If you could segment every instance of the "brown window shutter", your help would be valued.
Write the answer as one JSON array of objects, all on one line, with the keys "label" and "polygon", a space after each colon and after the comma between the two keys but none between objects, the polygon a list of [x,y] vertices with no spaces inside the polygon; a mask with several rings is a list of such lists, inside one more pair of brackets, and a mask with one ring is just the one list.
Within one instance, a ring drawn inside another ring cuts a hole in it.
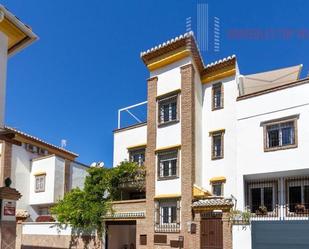
[{"label": "brown window shutter", "polygon": [[167,235],[154,235],[154,243],[161,244],[166,244],[167,242]]},{"label": "brown window shutter", "polygon": [[140,245],[147,245],[147,235],[141,234],[140,237]]}]

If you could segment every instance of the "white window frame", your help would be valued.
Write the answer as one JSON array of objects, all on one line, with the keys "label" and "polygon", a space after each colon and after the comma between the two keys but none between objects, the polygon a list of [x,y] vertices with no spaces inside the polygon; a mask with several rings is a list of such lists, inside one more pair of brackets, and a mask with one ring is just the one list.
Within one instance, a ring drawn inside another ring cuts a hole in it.
[{"label": "white window frame", "polygon": [[[178,149],[174,149],[172,150],[159,152],[157,156],[158,160],[157,159],[158,165],[158,179],[163,179],[174,178],[178,177],[179,158],[179,151]],[[163,162],[165,162],[168,161],[169,163],[169,172],[168,176],[164,176],[164,167]],[[175,160],[176,160],[176,175],[172,174],[172,161]],[[169,155],[169,154],[173,155],[169,158],[165,159],[161,159],[162,156]],[[175,154],[175,157],[174,155],[172,154]]]},{"label": "white window frame", "polygon": [[[274,151],[278,150],[287,149],[297,148],[298,146],[298,127],[297,122],[299,118],[299,114],[295,114],[297,115],[293,115],[286,117],[280,118],[272,120],[261,122],[261,126],[263,126],[264,140],[264,152]],[[293,124],[293,140],[294,140],[292,144],[283,145],[282,142],[282,126],[287,123],[289,123],[290,122],[294,123]],[[279,145],[277,146],[270,147],[269,144],[269,138],[268,131],[270,126],[275,126],[273,125],[278,125],[279,127]]]},{"label": "white window frame", "polygon": [[[167,124],[173,122],[178,121],[179,113],[178,104],[179,106],[178,95],[174,95],[172,96],[158,100],[158,119],[159,125],[162,124]],[[164,121],[164,109],[161,107],[164,105],[168,105],[168,116],[169,116],[168,120]],[[172,109],[172,104],[175,103],[176,105],[176,115],[174,119],[173,120]]]},{"label": "white window frame", "polygon": [[35,178],[35,191],[36,193],[41,192],[45,192],[46,179],[46,175],[45,174],[43,175],[36,175]]},{"label": "white window frame", "polygon": [[[177,218],[178,220],[177,214],[178,216],[177,205],[177,200],[173,201],[165,201],[159,202],[160,207],[160,224],[162,225],[173,224],[177,224]],[[163,212],[164,208],[168,208],[168,223],[164,223],[164,216]],[[172,207],[176,208],[175,209],[176,218],[175,216],[175,222],[172,222]]]}]

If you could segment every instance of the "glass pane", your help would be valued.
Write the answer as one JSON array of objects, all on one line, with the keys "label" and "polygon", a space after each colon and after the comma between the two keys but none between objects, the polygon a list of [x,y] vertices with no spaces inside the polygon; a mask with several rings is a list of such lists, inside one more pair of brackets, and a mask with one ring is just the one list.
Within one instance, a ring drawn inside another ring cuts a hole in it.
[{"label": "glass pane", "polygon": [[164,207],[162,208],[163,216],[162,214],[163,218],[163,223],[169,223],[169,208],[168,207]]},{"label": "glass pane", "polygon": [[220,108],[221,106],[221,86],[216,86],[215,88],[214,86],[213,93],[214,94],[213,97],[214,98],[213,101],[214,108]]},{"label": "glass pane", "polygon": [[171,223],[176,223],[177,221],[177,210],[175,206],[172,206],[171,209]]},{"label": "glass pane", "polygon": [[287,145],[294,144],[294,129],[293,122],[288,122],[290,123],[282,124],[284,127],[282,127],[282,145]]},{"label": "glass pane", "polygon": [[177,118],[177,103],[176,102],[172,102],[171,105],[171,109],[172,115],[171,116],[171,120],[176,120]]},{"label": "glass pane", "polygon": [[164,106],[163,104],[163,113],[164,117],[163,118],[164,122],[170,121],[169,120],[169,104],[165,104]]},{"label": "glass pane", "polygon": [[268,147],[270,148],[274,147],[278,147],[279,145],[279,129],[275,130],[268,130]]},{"label": "glass pane", "polygon": [[213,136],[213,156],[215,157],[219,157],[223,156],[221,154],[221,135],[217,135]]},{"label": "glass pane", "polygon": [[264,190],[264,207],[265,205],[268,211],[273,211],[274,207],[273,206],[273,188],[271,187],[265,187]]},{"label": "glass pane", "polygon": [[177,160],[175,159],[171,161],[171,174],[172,176],[176,176],[177,172]]},{"label": "glass pane", "polygon": [[305,208],[308,209],[309,209],[309,186],[307,185],[308,186],[304,186],[304,200]]},{"label": "glass pane", "polygon": [[164,177],[169,176],[169,161],[164,161],[163,164],[163,175]]},{"label": "glass pane", "polygon": [[251,191],[251,212],[255,213],[258,209],[261,204],[261,188],[252,188]]},{"label": "glass pane", "polygon": [[295,212],[295,206],[299,204],[301,204],[301,186],[290,186],[289,189],[289,211],[291,212]]},{"label": "glass pane", "polygon": [[213,194],[216,196],[222,196],[222,184],[214,184],[213,187]]}]

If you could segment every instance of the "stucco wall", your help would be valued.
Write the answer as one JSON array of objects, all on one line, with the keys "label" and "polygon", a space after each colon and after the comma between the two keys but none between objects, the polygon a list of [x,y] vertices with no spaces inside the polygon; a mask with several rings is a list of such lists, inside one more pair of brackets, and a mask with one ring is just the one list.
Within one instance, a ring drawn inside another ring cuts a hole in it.
[{"label": "stucco wall", "polygon": [[250,249],[252,248],[251,241],[251,226],[247,225],[233,225],[232,230],[233,237],[232,238],[233,245],[233,249]]},{"label": "stucco wall", "polygon": [[6,84],[7,66],[7,56],[8,40],[7,36],[4,33],[0,32],[0,126],[3,126],[4,122],[5,101],[6,95]]},{"label": "stucco wall", "polygon": [[114,133],[114,156],[113,165],[114,167],[118,165],[121,162],[125,160],[129,160],[128,147],[129,147],[142,144],[146,144],[147,140],[147,124],[130,129],[127,129],[120,131]]},{"label": "stucco wall", "polygon": [[[29,203],[30,205],[41,204],[49,204],[54,202],[55,194],[54,196],[55,184],[55,175],[56,157],[54,156],[49,156],[42,159],[38,159],[33,161],[32,163],[32,167],[30,177],[30,198]],[[45,184],[45,191],[43,192],[35,192],[35,174],[40,173],[40,172],[44,172],[46,173]]]},{"label": "stucco wall", "polygon": [[73,162],[72,161],[70,171],[71,169],[70,176],[70,181],[71,185],[70,188],[72,189],[78,187],[81,189],[83,189],[85,179],[88,174],[87,171],[87,167],[78,163],[79,162]]},{"label": "stucco wall", "polygon": [[[309,84],[302,85],[244,100],[237,101],[237,116],[238,120],[237,127],[237,151],[237,189],[238,203],[239,207],[243,207],[244,193],[243,183],[244,175],[256,175],[269,172],[272,172],[272,178],[279,174],[285,171],[288,176],[288,171],[305,169],[309,167],[309,160],[307,156],[309,145],[309,132],[308,128],[309,118],[309,103],[308,99],[309,89]],[[261,122],[289,116],[296,114],[300,116],[297,122],[298,130],[298,148],[268,152],[264,152],[263,137],[263,129]]]},{"label": "stucco wall", "polygon": [[[237,87],[235,77],[231,77],[218,81],[209,83],[203,85],[203,114],[202,118],[203,120],[202,124],[203,130],[203,147],[202,151],[203,157],[203,168],[202,172],[203,178],[202,182],[205,189],[212,190],[212,187],[209,180],[213,177],[222,176],[226,177],[226,182],[224,185],[224,196],[230,197],[230,194],[235,192],[236,160],[236,155],[237,151],[236,144],[237,135],[236,130],[236,109]],[[209,136],[209,132],[221,129],[225,129],[224,138],[224,159],[212,160],[211,157],[211,153],[212,145],[211,136]],[[216,110],[212,111],[212,84],[222,82],[224,101],[224,105],[223,109]]]}]

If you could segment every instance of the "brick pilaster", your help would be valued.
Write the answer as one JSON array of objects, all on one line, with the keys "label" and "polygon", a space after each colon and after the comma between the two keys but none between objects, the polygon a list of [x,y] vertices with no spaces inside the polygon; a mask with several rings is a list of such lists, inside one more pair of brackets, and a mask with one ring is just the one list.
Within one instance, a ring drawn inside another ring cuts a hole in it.
[{"label": "brick pilaster", "polygon": [[152,248],[153,243],[154,229],[154,202],[155,190],[156,158],[155,152],[156,146],[156,136],[157,128],[156,119],[157,121],[156,114],[156,107],[157,85],[158,78],[154,77],[152,78],[148,79],[148,102],[147,111],[148,109],[147,118],[147,138],[146,159],[145,163],[146,167],[146,219],[147,241],[147,248]]},{"label": "brick pilaster", "polygon": [[192,64],[191,64],[181,67],[181,145],[181,189],[182,193],[181,202],[181,230],[184,236],[184,248],[189,249],[196,248],[194,236],[188,233],[188,222],[191,222],[193,220],[192,215],[192,206],[193,194],[192,190],[195,179],[195,100],[194,77],[194,68]]},{"label": "brick pilaster", "polygon": [[68,192],[69,190],[70,192],[70,183],[71,167],[71,161],[67,160],[65,160],[64,177],[64,194]]}]

